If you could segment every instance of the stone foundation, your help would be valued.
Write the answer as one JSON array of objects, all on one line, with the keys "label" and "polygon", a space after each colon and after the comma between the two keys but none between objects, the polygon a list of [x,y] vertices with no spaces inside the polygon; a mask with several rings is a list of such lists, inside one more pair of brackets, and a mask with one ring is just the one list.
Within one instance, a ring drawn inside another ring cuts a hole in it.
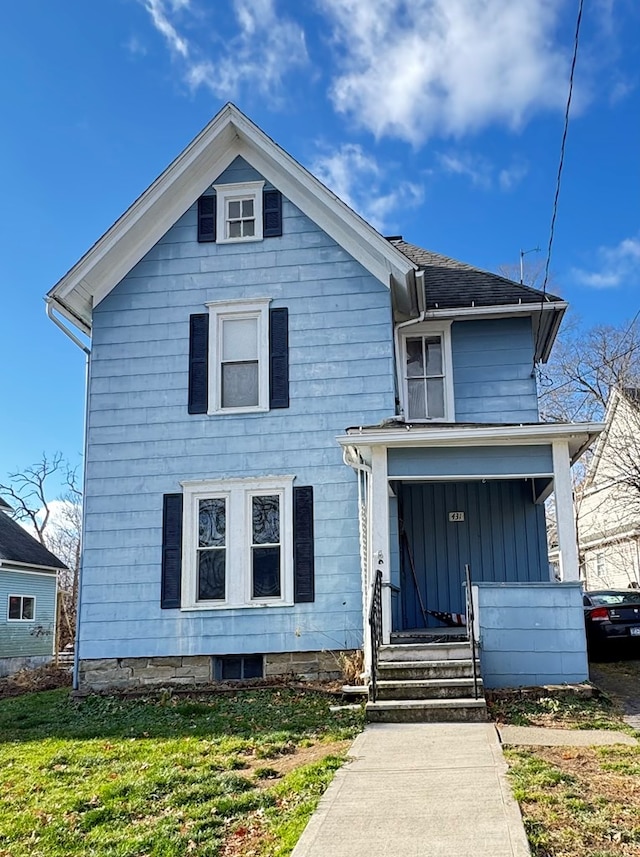
[{"label": "stone foundation", "polygon": [[[94,659],[81,660],[79,667],[79,691],[140,690],[148,688],[172,687],[193,688],[216,684],[213,674],[214,655],[182,656]],[[341,680],[340,652],[321,651],[317,652],[298,652],[265,654],[264,679],[286,678],[302,681]]]},{"label": "stone foundation", "polygon": [[0,678],[9,676],[21,670],[26,669],[31,670],[49,664],[53,661],[52,655],[44,655],[41,656],[4,657],[0,659]]}]

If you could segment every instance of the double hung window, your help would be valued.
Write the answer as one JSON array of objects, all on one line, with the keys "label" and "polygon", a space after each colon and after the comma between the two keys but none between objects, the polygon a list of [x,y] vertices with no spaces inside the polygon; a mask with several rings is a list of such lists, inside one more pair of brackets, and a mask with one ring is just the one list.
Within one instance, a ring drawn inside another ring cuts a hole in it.
[{"label": "double hung window", "polygon": [[188,609],[288,604],[292,602],[293,537],[292,531],[292,477],[265,478],[183,483],[184,495],[183,591],[183,606]]},{"label": "double hung window", "polygon": [[211,337],[215,346],[210,349],[210,361],[209,374],[211,389],[209,399],[211,412],[250,411],[269,410],[269,318],[268,314],[269,298],[255,301],[236,301],[225,303],[209,303]]},{"label": "double hung window", "polygon": [[419,324],[404,330],[401,339],[401,364],[403,368],[402,381],[405,419],[410,420],[446,420],[453,419],[453,389],[451,373],[451,352],[449,328],[436,328],[428,324]]}]

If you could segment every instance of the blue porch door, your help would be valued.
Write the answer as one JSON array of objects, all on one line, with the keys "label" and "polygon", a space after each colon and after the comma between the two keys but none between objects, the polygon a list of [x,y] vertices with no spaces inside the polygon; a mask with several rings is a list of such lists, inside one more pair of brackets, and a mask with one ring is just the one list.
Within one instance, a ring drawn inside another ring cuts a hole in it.
[{"label": "blue porch door", "polygon": [[[473,581],[513,582],[544,581],[549,579],[544,507],[534,503],[531,479],[511,479],[461,482],[397,483],[400,568],[400,609],[395,630],[406,630],[424,627],[442,627],[442,623],[433,616],[433,612],[465,614],[464,565],[469,563]],[[422,607],[428,611],[424,617]]]}]

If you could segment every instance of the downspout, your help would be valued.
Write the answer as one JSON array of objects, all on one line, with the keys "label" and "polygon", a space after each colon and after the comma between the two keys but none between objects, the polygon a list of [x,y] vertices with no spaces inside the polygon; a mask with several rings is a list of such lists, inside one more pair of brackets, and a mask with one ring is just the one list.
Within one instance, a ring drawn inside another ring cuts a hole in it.
[{"label": "downspout", "polygon": [[85,538],[85,526],[86,516],[84,510],[84,502],[86,495],[86,484],[88,436],[88,417],[91,349],[87,346],[53,313],[54,307],[50,298],[45,298],[47,315],[60,330],[78,347],[86,354],[85,406],[84,411],[83,444],[83,473],[82,486],[83,508],[80,542],[80,555],[78,571],[78,601],[76,607],[76,622],[74,648],[73,689],[78,691],[79,681],[79,647],[81,616],[82,590],[81,582],[83,563],[83,554]]},{"label": "downspout", "polygon": [[[345,446],[343,450],[343,463],[356,471],[358,482],[358,520],[361,566],[361,577],[363,628],[363,648],[364,662],[362,678],[368,680],[370,673],[369,655],[370,649],[369,615],[370,605],[370,584],[369,580],[371,535],[370,518],[370,511],[368,499],[368,480],[371,473],[371,467],[362,461],[355,447]],[[363,498],[366,518],[363,522],[362,516]]]},{"label": "downspout", "polygon": [[[426,310],[422,310],[418,318],[409,320],[395,325],[394,334],[394,344],[396,375],[396,380],[397,388],[400,393],[398,400],[402,403],[402,392],[404,388],[404,383],[402,375],[400,356],[400,340],[399,331],[405,328],[425,321]],[[402,414],[397,414],[397,416],[405,416]]]},{"label": "downspout", "polygon": [[49,298],[45,298],[46,308],[47,315],[51,321],[71,339],[77,347],[78,347],[88,355],[90,354],[90,349],[68,328],[63,323],[57,316],[53,314],[54,308],[52,300]]}]

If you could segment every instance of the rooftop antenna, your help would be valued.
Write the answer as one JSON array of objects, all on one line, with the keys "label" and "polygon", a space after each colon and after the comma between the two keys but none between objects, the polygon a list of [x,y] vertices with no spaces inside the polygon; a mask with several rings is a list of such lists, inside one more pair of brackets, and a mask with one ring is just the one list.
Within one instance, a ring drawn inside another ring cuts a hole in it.
[{"label": "rooftop antenna", "polygon": [[520,249],[520,284],[523,284],[524,271],[523,264],[524,256],[532,252],[540,252],[541,248],[537,245],[536,247],[528,250],[524,250]]}]

